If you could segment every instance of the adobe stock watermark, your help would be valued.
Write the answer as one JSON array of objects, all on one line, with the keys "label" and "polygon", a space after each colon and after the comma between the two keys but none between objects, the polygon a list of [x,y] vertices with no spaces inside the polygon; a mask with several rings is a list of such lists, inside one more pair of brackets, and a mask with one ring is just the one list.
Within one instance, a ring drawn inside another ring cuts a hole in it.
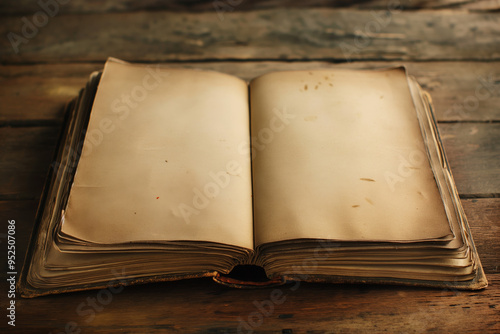
[{"label": "adobe stock watermark", "polygon": [[[192,215],[199,215],[201,211],[209,206],[212,200],[220,194],[222,190],[228,187],[232,179],[242,173],[242,166],[235,160],[231,160],[226,163],[225,169],[217,172],[210,171],[208,174],[209,181],[199,188],[195,186],[192,190],[193,196],[190,204],[180,203],[173,212],[174,215],[183,219],[185,223],[190,224]],[[244,141],[239,144],[237,148],[238,153],[252,160],[257,156],[258,152],[264,150],[267,146],[271,144],[277,134],[285,129],[295,117],[295,115],[288,113],[286,106],[281,109],[273,108],[273,114],[269,121],[268,125],[262,128],[257,131],[257,136],[252,136],[248,141]]]},{"label": "adobe stock watermark", "polygon": [[23,24],[21,28],[20,34],[11,31],[7,33],[7,38],[9,41],[13,50],[17,54],[19,53],[20,49],[19,49],[22,44],[26,44],[37,36],[40,30],[48,24],[50,19],[56,16],[59,12],[60,6],[66,4],[71,0],[38,0],[37,3],[41,10],[35,13],[30,17],[23,16],[21,20]]},{"label": "adobe stock watermark", "polygon": [[[111,271],[114,277],[114,278],[107,283],[107,287],[97,291],[95,297],[88,297],[83,301],[77,305],[75,312],[83,321],[83,323],[88,324],[92,322],[95,318],[97,313],[102,312],[113,300],[114,296],[122,292],[127,284],[125,280],[126,275],[123,267],[121,272],[114,270]],[[82,329],[80,328],[80,324],[76,321],[70,321],[65,324],[64,330],[54,333],[49,331],[49,334],[77,334],[82,333]]]},{"label": "adobe stock watermark", "polygon": [[226,170],[214,173],[213,171],[207,173],[212,180],[208,182],[200,189],[196,187],[193,188],[193,194],[192,205],[180,203],[177,208],[173,213],[177,216],[183,218],[184,222],[188,224],[191,222],[191,216],[200,214],[201,210],[207,208],[211,200],[217,197],[223,189],[224,189],[229,185],[231,178],[240,175],[242,168],[240,164],[235,160],[231,160],[226,165]]},{"label": "adobe stock watermark", "polygon": [[270,119],[267,126],[262,128],[257,131],[257,135],[250,138],[249,141],[243,141],[238,146],[238,153],[246,157],[250,157],[253,161],[258,154],[259,151],[263,151],[274,139],[276,135],[284,130],[296,116],[288,112],[286,105],[280,111],[277,107],[272,109],[273,115]]},{"label": "adobe stock watermark", "polygon": [[[110,118],[106,117],[101,120],[96,128],[84,133],[85,138],[81,140],[75,149],[66,144],[65,148],[68,152],[62,155],[68,157],[66,166],[67,168],[66,173],[72,173],[77,166],[79,158],[90,155],[94,149],[102,143],[106,134],[109,134],[116,130],[116,122],[125,120],[131,114],[129,113],[139,107],[140,103],[145,100],[150,92],[158,88],[163,81],[170,74],[161,72],[158,64],[156,68],[150,67],[146,67],[146,73],[142,80],[141,84],[135,86],[127,93],[123,93],[119,98],[115,98],[111,103],[110,107],[113,113],[118,114],[118,119],[114,121]],[[56,174],[62,166],[59,161],[54,161],[51,166]],[[85,142],[85,150],[82,149]]]},{"label": "adobe stock watermark", "polygon": [[211,3],[214,8],[220,21],[224,21],[224,13],[231,12],[233,12],[237,6],[241,5],[245,0],[215,0]]},{"label": "adobe stock watermark", "polygon": [[[141,102],[145,100],[151,92],[158,88],[165,78],[169,76],[169,72],[162,72],[160,66],[157,64],[155,68],[151,67],[146,67],[146,73],[142,79],[141,83],[131,88],[129,92],[122,93],[120,97],[114,99],[110,105],[112,112],[118,116],[118,121],[122,121],[129,117],[130,113],[138,108]],[[85,148],[82,152],[83,155],[88,155],[92,153],[93,149],[102,143],[106,134],[109,134],[116,130],[116,125],[112,118],[104,117],[106,118],[101,119],[98,126],[87,132],[85,140]]]},{"label": "adobe stock watermark", "polygon": [[427,160],[426,154],[419,150],[414,150],[405,158],[403,155],[399,155],[399,163],[396,170],[392,171],[385,171],[384,176],[385,180],[392,192],[394,192],[398,183],[402,183],[408,178],[412,176],[417,170],[422,168]]},{"label": "adobe stock watermark", "polygon": [[393,18],[393,14],[401,12],[403,10],[403,6],[399,0],[389,0],[387,6],[387,10],[371,11],[370,15],[374,18],[366,23],[363,28],[355,27],[355,36],[353,39],[353,45],[343,42],[339,44],[344,57],[347,62],[353,61],[351,57],[355,54],[359,55],[363,49],[367,47],[372,43],[372,39],[391,23]]},{"label": "adobe stock watermark", "polygon": [[484,101],[494,96],[500,95],[500,86],[496,86],[497,82],[493,77],[493,73],[489,73],[487,78],[480,76],[478,78],[478,82],[475,87],[474,93],[467,96],[460,102],[455,103],[449,108],[445,111],[444,116],[447,117],[458,117],[459,120],[465,119],[479,108],[480,102]]}]

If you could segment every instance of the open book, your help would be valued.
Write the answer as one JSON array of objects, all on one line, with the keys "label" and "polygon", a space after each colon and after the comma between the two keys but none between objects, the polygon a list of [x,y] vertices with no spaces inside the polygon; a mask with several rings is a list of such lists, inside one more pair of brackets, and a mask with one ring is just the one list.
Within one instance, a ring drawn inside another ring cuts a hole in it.
[{"label": "open book", "polygon": [[21,293],[26,297],[113,285],[201,277],[209,277],[228,285],[265,285],[301,280],[311,281],[401,284],[468,289],[483,289],[487,284],[439,138],[429,97],[403,68],[355,71],[343,69],[268,73],[248,82],[227,74],[189,69],[175,69],[109,59],[102,73],[94,73],[78,99],[69,107],[67,123],[39,212],[19,286]]}]

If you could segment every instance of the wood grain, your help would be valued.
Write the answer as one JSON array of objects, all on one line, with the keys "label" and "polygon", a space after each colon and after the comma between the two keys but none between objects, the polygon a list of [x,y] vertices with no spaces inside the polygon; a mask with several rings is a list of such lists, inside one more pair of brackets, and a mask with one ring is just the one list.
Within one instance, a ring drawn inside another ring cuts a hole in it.
[{"label": "wood grain", "polygon": [[489,273],[500,274],[500,243],[495,241],[500,234],[500,198],[490,198],[486,199],[470,199],[462,200],[462,204],[466,213],[474,240],[484,267],[485,272]]},{"label": "wood grain", "polygon": [[[84,332],[101,333],[143,332],[154,333],[169,331],[183,333],[236,333],[242,321],[259,324],[259,311],[262,316],[262,325],[253,327],[258,333],[274,333],[293,328],[294,333],[306,332],[345,331],[364,332],[368,331],[409,332],[494,332],[500,330],[498,319],[500,304],[500,245],[494,242],[500,230],[500,199],[471,199],[462,201],[467,214],[473,235],[490,284],[485,291],[465,292],[461,291],[384,286],[314,284],[286,285],[277,289],[282,292],[281,303],[273,304],[272,311],[268,302],[273,288],[250,290],[231,289],[204,279],[126,287],[120,294],[113,294],[109,304],[97,304],[98,308],[92,308],[88,302],[99,298],[99,290],[21,300],[17,301],[17,320],[24,333],[61,332],[69,322]],[[0,201],[0,216],[4,219],[16,219],[19,251],[23,252],[34,216],[35,201]],[[0,288],[5,289],[4,269],[0,274]],[[257,305],[266,305],[267,312],[263,312]]]},{"label": "wood grain", "polygon": [[0,114],[0,124],[5,125],[40,124],[61,124],[64,116],[63,111],[66,104],[78,95],[79,90],[85,86],[91,72],[102,69],[102,64],[73,65],[68,66],[54,65],[15,66],[17,67],[0,66],[0,103],[2,107]]},{"label": "wood grain", "polygon": [[60,131],[60,127],[19,127],[21,128],[2,127],[0,130],[0,157],[1,155],[0,166],[0,199],[36,199],[40,196],[55,150]]},{"label": "wood grain", "polygon": [[[347,68],[378,68],[405,65],[411,75],[415,76],[419,82],[432,95],[437,121],[500,121],[500,62],[373,62],[332,63],[323,61],[299,62],[270,61],[258,62],[222,62],[202,62],[163,63],[164,66],[213,70],[235,75],[248,80],[271,71]],[[102,69],[103,63],[86,63],[82,64],[45,64],[0,66],[0,103],[3,107],[0,113],[0,124],[43,123],[55,124],[61,122],[63,106],[74,97],[85,84],[91,72]]]},{"label": "wood grain", "polygon": [[[212,0],[169,0],[165,1],[147,0],[103,0],[92,0],[88,1],[82,0],[72,0],[58,7],[58,13],[98,13],[165,10],[174,11],[199,11],[216,12],[217,10],[225,12],[273,8],[278,6],[290,8],[333,7],[337,8],[370,9],[386,9],[388,4],[386,0],[351,1],[347,0],[314,0],[305,2],[294,0],[219,0],[219,2]],[[398,1],[405,10],[432,9],[446,9],[480,11],[494,11],[500,8],[498,1],[492,0],[480,0],[476,1],[460,0],[440,0],[436,1],[414,0],[402,0]],[[32,14],[42,9],[36,2],[28,0],[5,0],[0,3],[0,11],[3,15]]]},{"label": "wood grain", "polygon": [[[248,333],[247,329],[238,332],[238,327],[244,329],[242,322],[250,323],[257,333],[310,333],[355,332],[424,333],[428,332],[447,333],[496,333],[500,328],[498,320],[499,274],[489,276],[491,286],[482,292],[464,292],[383,286],[308,284],[303,283],[293,292],[294,286],[284,286],[276,290],[281,291],[280,304],[270,304],[270,296],[273,289],[241,290],[222,287],[207,279],[127,287],[119,294],[112,295],[111,301],[93,313],[88,301],[97,299],[100,291],[91,291],[67,295],[43,297],[19,302],[18,321],[23,323],[23,333],[50,331],[58,333],[64,330],[69,321],[84,332],[98,333]],[[49,308],[58,312],[40,312]],[[258,308],[264,304],[266,309]]]},{"label": "wood grain", "polygon": [[[496,0],[422,0],[402,1],[404,12],[387,13],[389,0],[348,1],[344,0],[281,1],[275,0],[115,0],[71,0],[58,7],[54,15],[15,53],[7,37],[9,31],[22,36],[23,16],[29,23],[41,8],[37,0],[6,0],[0,2],[0,36],[0,114],[0,215],[4,223],[9,219],[16,219],[17,263],[22,261],[46,172],[51,161],[63,115],[62,108],[83,86],[91,71],[100,69],[108,56],[149,63],[164,62],[173,67],[192,67],[221,71],[249,79],[269,71],[293,69],[385,67],[403,63],[432,96],[443,141],[461,196],[463,205],[490,285],[485,291],[473,292],[384,286],[303,284],[293,292],[290,285],[280,288],[286,300],[263,311],[257,306],[270,299],[271,289],[237,290],[218,285],[207,279],[128,287],[92,314],[89,303],[99,297],[99,290],[25,300],[17,299],[17,326],[13,329],[1,320],[0,332],[49,333],[117,333],[236,333],[243,322],[255,321],[254,333],[334,333],[341,332],[370,333],[496,333],[500,332],[500,200],[499,196],[500,127],[500,2]],[[1,260],[0,291],[6,291],[6,262]],[[5,259],[4,236],[0,230],[0,256]],[[2,296],[0,306],[6,307],[7,299]],[[487,80],[488,96],[483,79]]]},{"label": "wood grain", "polygon": [[[439,128],[459,193],[465,197],[491,197],[500,196],[500,180],[498,176],[500,172],[499,158],[500,146],[500,123],[440,123]],[[0,175],[5,175],[0,181],[0,198],[7,199],[31,199],[36,198],[40,195],[46,174],[51,163],[60,129],[56,127],[2,127],[0,131],[0,154],[3,158],[0,162]]]},{"label": "wood grain", "polygon": [[135,61],[171,61],[227,59],[250,60],[326,60],[343,62],[357,60],[500,60],[500,31],[499,16],[492,13],[467,13],[459,11],[421,11],[417,12],[393,11],[380,12],[330,9],[326,8],[316,9],[279,8],[244,12],[235,11],[226,14],[222,21],[215,13],[136,12],[126,13],[57,15],[47,20],[46,24],[40,19],[40,28],[33,27],[32,31],[22,35],[23,28],[31,18],[5,17],[0,28],[0,35],[5,36],[11,33],[26,37],[23,44],[11,43],[8,38],[0,38],[0,59],[5,63],[86,62],[104,61],[109,55]]},{"label": "wood grain", "polygon": [[500,123],[452,123],[448,124],[439,124],[439,130],[457,187],[461,196],[466,197],[500,197]]}]

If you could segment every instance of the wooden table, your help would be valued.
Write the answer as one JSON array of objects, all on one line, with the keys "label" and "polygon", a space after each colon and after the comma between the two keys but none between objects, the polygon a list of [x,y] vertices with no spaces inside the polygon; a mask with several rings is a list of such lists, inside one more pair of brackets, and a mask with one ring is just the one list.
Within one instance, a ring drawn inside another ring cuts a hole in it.
[{"label": "wooden table", "polygon": [[[42,7],[35,1],[1,1],[0,47],[0,138],[1,294],[0,328],[19,332],[84,333],[129,333],[186,332],[227,333],[255,331],[261,333],[386,332],[415,333],[500,332],[500,235],[500,17],[498,1],[401,1],[404,11],[393,7],[394,1],[374,0],[352,4],[347,1],[308,1],[307,6],[297,1],[252,1],[233,0],[191,1],[93,1],[73,0]],[[8,220],[16,220],[16,269],[20,271],[45,177],[52,159],[63,120],[63,105],[76,96],[92,71],[101,69],[108,55],[140,62],[160,62],[179,67],[193,67],[227,72],[248,79],[269,71],[291,69],[385,67],[403,63],[433,97],[440,131],[458,188],[490,285],[486,290],[477,292],[385,286],[304,284],[294,291],[288,286],[281,287],[286,301],[264,311],[258,305],[269,299],[272,289],[240,290],[227,288],[205,279],[127,287],[106,304],[94,304],[99,290],[29,299],[16,298],[16,328],[7,325],[6,238]]]}]

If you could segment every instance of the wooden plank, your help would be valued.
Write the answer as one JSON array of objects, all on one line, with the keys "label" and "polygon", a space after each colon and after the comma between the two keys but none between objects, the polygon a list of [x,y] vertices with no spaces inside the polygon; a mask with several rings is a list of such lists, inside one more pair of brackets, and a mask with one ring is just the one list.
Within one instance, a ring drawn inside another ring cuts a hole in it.
[{"label": "wooden plank", "polygon": [[[357,62],[336,64],[329,62],[265,62],[203,62],[164,63],[163,66],[213,70],[235,75],[248,80],[265,73],[273,71],[348,68],[376,68],[405,65],[409,73],[417,78],[419,82],[432,96],[438,121],[500,121],[500,62]],[[6,123],[48,121],[55,123],[61,123],[63,106],[74,97],[85,84],[90,73],[103,68],[103,63],[87,64],[49,64],[0,66],[0,104],[3,108],[0,112],[0,123]]]},{"label": "wooden plank", "polygon": [[462,200],[462,204],[469,222],[472,235],[485,271],[487,273],[500,274],[500,240],[498,240],[500,236],[500,198],[490,198],[488,199],[470,199]]},{"label": "wooden plank", "polygon": [[[24,17],[5,17],[0,28],[0,35],[9,37],[0,39],[0,60],[7,63],[72,62],[104,61],[110,54],[135,61],[165,61],[221,59],[300,60],[327,60],[340,61],[363,60],[500,60],[500,15],[493,13],[471,13],[451,11],[427,11],[409,12],[392,10],[384,12],[326,9],[303,9],[291,8],[228,13],[222,21],[213,13],[142,12],[103,14],[42,16]],[[39,28],[32,24],[33,19],[38,22]]]},{"label": "wooden plank", "polygon": [[[285,285],[276,289],[282,293],[278,303],[269,304],[272,288],[251,290],[231,289],[205,279],[126,287],[120,293],[112,294],[110,299],[105,299],[107,294],[98,290],[37,298],[17,300],[17,328],[24,333],[65,332],[68,323],[83,332],[102,333],[138,332],[159,333],[167,330],[181,332],[238,333],[238,325],[246,333],[244,322],[253,324],[249,327],[259,333],[273,333],[291,329],[295,332],[335,330],[361,332],[371,331],[406,332],[423,332],[434,331],[440,333],[499,331],[498,313],[500,297],[500,244],[498,240],[500,229],[500,198],[488,199],[470,199],[462,201],[467,214],[473,235],[490,284],[485,291],[466,292],[447,289],[428,289],[386,286],[316,284]],[[16,219],[19,256],[25,251],[26,243],[34,215],[35,201],[0,201],[0,216],[4,219]],[[5,269],[0,272],[0,287],[5,291]],[[105,303],[89,304],[99,299]],[[6,328],[6,323],[1,323],[0,328]],[[258,305],[263,306],[266,313]]]},{"label": "wooden plank", "polygon": [[[68,321],[83,332],[102,333],[164,333],[168,331],[182,333],[249,333],[251,329],[259,333],[330,333],[333,329],[337,332],[353,332],[424,333],[428,332],[447,333],[493,333],[499,331],[498,312],[500,294],[499,275],[490,275],[491,285],[487,290],[479,292],[465,292],[395,287],[374,287],[350,285],[302,284],[295,289],[289,285],[274,289],[262,289],[250,290],[221,287],[208,280],[173,282],[143,286],[126,287],[121,293],[113,295],[107,306],[97,302],[97,312],[89,304],[89,300],[95,302],[100,295],[98,291],[93,291],[61,296],[52,296],[22,301],[18,311],[19,323],[25,334],[34,330],[57,333],[64,331]],[[271,301],[272,291],[280,296],[276,304]]]},{"label": "wooden plank", "polygon": [[[314,7],[326,7],[368,9],[386,9],[389,1],[383,0],[356,1],[340,0],[314,0],[305,2],[294,0],[256,0],[252,1],[238,0],[202,0],[194,1],[176,0],[160,1],[150,0],[146,1],[134,0],[107,0],[103,1],[93,0],[89,1],[79,0],[59,1],[60,6],[51,5],[47,11],[51,12],[55,11],[59,14],[76,13],[99,13],[161,10],[178,11],[199,11],[216,12],[222,14],[234,11],[243,11],[281,7],[293,8]],[[447,8],[457,10],[488,11],[498,10],[500,6],[499,2],[494,0],[480,0],[476,1],[460,0],[420,1],[401,0],[399,2],[405,10],[428,9],[440,9]],[[0,3],[0,11],[3,15],[32,14],[43,9],[37,2],[29,0],[5,0]],[[54,3],[55,1],[48,0],[43,3]]]},{"label": "wooden plank", "polygon": [[[440,123],[439,128],[459,193],[463,196],[470,197],[486,197],[499,196],[500,192],[500,165],[498,165],[500,148],[500,123]],[[21,127],[17,128],[3,127],[0,131],[0,155],[2,159],[0,163],[0,172],[3,176],[0,180],[0,198],[11,199],[17,198],[24,199],[36,198],[40,195],[46,174],[53,157],[60,127]]]},{"label": "wooden plank", "polygon": [[18,128],[2,127],[0,130],[0,154],[1,158],[0,163],[0,199],[31,199],[38,198],[42,191],[46,176],[52,161],[60,131],[59,127],[25,127]]},{"label": "wooden plank", "polygon": [[63,118],[63,109],[66,104],[78,95],[79,90],[84,87],[91,73],[102,68],[103,64],[74,64],[68,66],[54,65],[14,66],[0,66],[0,103],[2,107],[0,114],[0,123],[6,124],[24,122],[34,123],[38,121],[43,122],[60,123]]},{"label": "wooden plank", "polygon": [[[30,235],[33,228],[38,201],[34,200],[6,201],[0,200],[0,218],[2,222],[2,230],[0,230],[0,255],[3,259],[7,259],[7,220],[15,220],[16,262],[16,268],[17,272],[21,271],[22,266],[29,241]],[[1,261],[0,268],[2,274],[2,278],[5,278],[6,273],[12,270],[7,270],[7,261]]]},{"label": "wooden plank", "polygon": [[474,196],[500,197],[500,123],[440,123],[439,130],[458,190],[461,196]]}]

